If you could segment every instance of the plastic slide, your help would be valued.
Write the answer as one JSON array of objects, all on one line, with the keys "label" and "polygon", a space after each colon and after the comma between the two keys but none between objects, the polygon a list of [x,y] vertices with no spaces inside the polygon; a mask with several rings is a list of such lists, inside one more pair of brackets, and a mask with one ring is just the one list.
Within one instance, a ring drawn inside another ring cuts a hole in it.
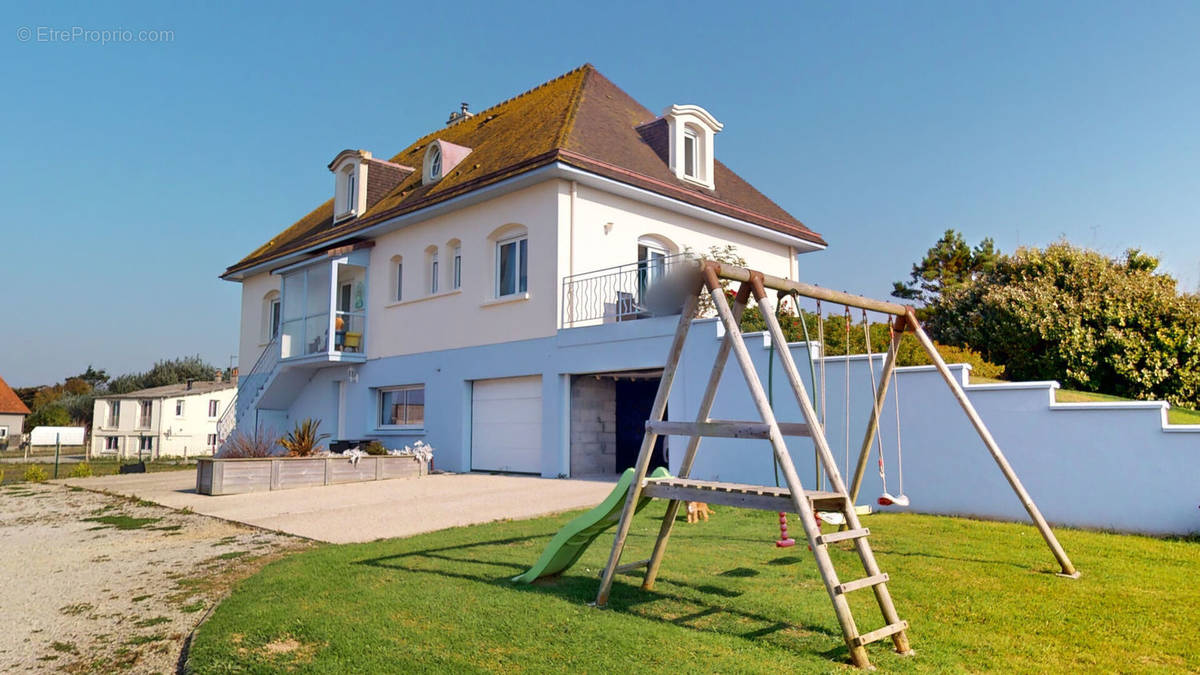
[{"label": "plastic slide", "polygon": [[[514,583],[530,583],[539,578],[560,573],[574,564],[590,544],[603,532],[618,523],[634,474],[634,469],[630,468],[623,473],[616,486],[603,502],[568,523],[554,536],[541,556],[528,571],[512,579]],[[650,478],[668,478],[670,474],[663,466],[650,473]],[[641,497],[634,512],[639,511],[649,503],[650,497]]]}]

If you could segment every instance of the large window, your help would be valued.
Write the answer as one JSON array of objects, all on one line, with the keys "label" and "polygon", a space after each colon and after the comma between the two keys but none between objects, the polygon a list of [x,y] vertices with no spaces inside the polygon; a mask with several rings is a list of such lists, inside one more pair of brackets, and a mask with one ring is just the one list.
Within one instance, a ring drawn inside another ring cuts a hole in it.
[{"label": "large window", "polygon": [[152,411],[153,403],[149,400],[139,401],[139,420],[138,427],[142,429],[148,429],[151,427]]},{"label": "large window", "polygon": [[113,428],[119,427],[120,415],[120,401],[110,401],[108,410],[109,412],[107,426]]},{"label": "large window", "polygon": [[379,401],[379,428],[424,428],[425,394],[423,385],[410,385],[408,386],[380,389],[378,393]]},{"label": "large window", "polygon": [[527,292],[528,288],[527,276],[528,268],[528,260],[527,237],[525,235],[497,242],[497,265],[496,292],[497,298]]}]

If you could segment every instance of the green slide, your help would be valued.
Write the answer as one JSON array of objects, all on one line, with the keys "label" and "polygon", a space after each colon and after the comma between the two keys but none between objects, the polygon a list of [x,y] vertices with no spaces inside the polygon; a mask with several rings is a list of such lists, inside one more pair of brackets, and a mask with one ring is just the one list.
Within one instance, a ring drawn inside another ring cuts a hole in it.
[{"label": "green slide", "polygon": [[[600,504],[569,522],[555,535],[533,567],[526,572],[512,579],[513,582],[530,583],[539,578],[559,573],[574,564],[590,544],[604,531],[618,522],[634,475],[634,469],[630,468],[624,472],[610,495]],[[650,473],[650,478],[668,478],[670,474],[663,466]],[[651,498],[642,497],[636,506],[635,513],[648,504]]]}]

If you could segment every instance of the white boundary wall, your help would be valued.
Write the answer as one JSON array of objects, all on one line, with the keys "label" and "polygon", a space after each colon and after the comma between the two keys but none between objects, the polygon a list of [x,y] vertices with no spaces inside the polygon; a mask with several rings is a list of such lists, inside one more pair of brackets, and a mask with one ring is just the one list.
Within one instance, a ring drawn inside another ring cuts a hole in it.
[{"label": "white boundary wall", "polygon": [[[967,385],[970,367],[961,363],[950,366],[1043,514],[1053,523],[1136,532],[1182,534],[1200,531],[1200,425],[1167,425],[1166,402],[1054,403],[1055,382]],[[1028,517],[945,383],[932,366],[898,368],[906,490],[914,512],[1028,521]],[[826,363],[827,434],[839,465],[845,460],[846,369],[850,376],[850,464],[855,462],[871,406],[871,387],[866,356],[830,357]],[[696,478],[774,485],[770,447],[763,440],[703,439],[692,476]],[[684,358],[670,398],[669,413],[673,420],[693,419],[719,344],[720,326],[697,321],[685,347]],[[711,418],[759,420],[735,360],[730,357]],[[884,404],[881,428],[890,492],[898,494],[894,389]],[[774,402],[780,421],[803,421],[776,354],[774,360]],[[812,442],[804,438],[787,439],[805,487],[815,487]],[[769,338],[758,332],[745,338],[766,388]],[[882,490],[874,450],[858,502],[873,505]],[[810,381],[807,344],[789,345],[806,385]],[[677,472],[686,440],[671,438],[671,469]],[[876,354],[874,368],[878,377],[884,357]]]}]

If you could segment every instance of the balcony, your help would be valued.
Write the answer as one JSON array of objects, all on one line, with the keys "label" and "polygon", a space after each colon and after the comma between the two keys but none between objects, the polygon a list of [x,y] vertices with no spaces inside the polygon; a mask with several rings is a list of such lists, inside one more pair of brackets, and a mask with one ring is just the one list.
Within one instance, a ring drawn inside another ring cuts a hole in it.
[{"label": "balcony", "polygon": [[279,343],[281,363],[292,364],[310,363],[318,365],[335,362],[365,362],[367,303],[367,250],[358,250],[330,259],[283,271],[282,314]]},{"label": "balcony", "polygon": [[561,327],[566,328],[634,320],[680,313],[683,297],[671,281],[686,269],[695,269],[695,257],[690,254],[663,255],[652,251],[642,260],[613,267],[576,274],[563,279]]}]

